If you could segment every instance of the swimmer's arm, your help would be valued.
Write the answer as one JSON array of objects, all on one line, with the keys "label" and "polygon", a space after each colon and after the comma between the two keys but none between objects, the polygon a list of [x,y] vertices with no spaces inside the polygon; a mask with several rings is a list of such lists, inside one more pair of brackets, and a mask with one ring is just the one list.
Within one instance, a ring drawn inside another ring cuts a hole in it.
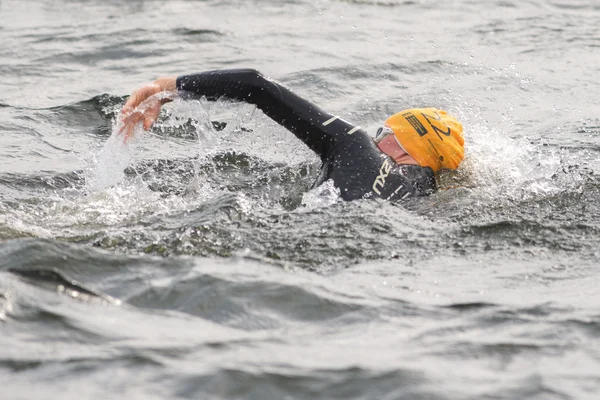
[{"label": "swimmer's arm", "polygon": [[135,124],[143,121],[144,129],[149,129],[158,116],[161,105],[171,100],[169,98],[156,100],[137,112],[136,107],[153,96],[161,92],[171,92],[176,90],[185,95],[205,96],[208,100],[226,99],[250,103],[255,105],[275,121],[292,132],[323,159],[332,153],[334,149],[343,150],[349,142],[371,142],[365,133],[357,127],[325,111],[276,82],[272,81],[253,69],[234,69],[203,72],[186,76],[160,78],[153,83],[138,90],[132,94],[123,109],[122,117],[127,138],[132,134]]},{"label": "swimmer's arm", "polygon": [[280,84],[265,77],[254,69],[233,69],[212,71],[177,77],[176,86],[180,93],[190,93],[197,96],[204,96],[210,100],[215,100],[220,98],[250,103],[255,105],[272,119],[293,133],[323,159],[327,157],[337,145],[348,139],[346,134],[356,128],[351,124],[336,117],[294,93]]}]

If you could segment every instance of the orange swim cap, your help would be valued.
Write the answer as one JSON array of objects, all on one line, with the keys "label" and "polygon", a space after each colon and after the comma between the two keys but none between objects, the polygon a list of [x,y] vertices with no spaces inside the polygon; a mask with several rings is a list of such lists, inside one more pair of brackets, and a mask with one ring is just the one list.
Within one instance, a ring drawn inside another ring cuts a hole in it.
[{"label": "orange swim cap", "polygon": [[459,121],[442,110],[431,108],[406,109],[386,119],[386,125],[391,128],[402,148],[422,166],[431,167],[435,173],[442,169],[456,169],[464,157],[464,147],[463,128]]}]

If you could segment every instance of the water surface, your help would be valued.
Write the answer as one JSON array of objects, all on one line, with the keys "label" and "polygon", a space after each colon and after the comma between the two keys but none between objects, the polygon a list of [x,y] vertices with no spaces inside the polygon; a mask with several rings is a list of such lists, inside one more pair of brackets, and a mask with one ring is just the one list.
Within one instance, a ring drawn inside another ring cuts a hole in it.
[{"label": "water surface", "polygon": [[[600,249],[600,107],[598,101],[600,7],[594,1],[512,1],[319,1],[57,1],[0,0],[0,276],[0,379],[6,399],[127,397],[131,399],[167,398],[322,399],[595,399],[600,389],[600,297],[598,293]],[[213,69],[254,67],[339,116],[367,128],[405,107],[436,106],[456,115],[465,125],[466,158],[459,170],[441,175],[437,194],[399,204],[376,201],[341,202],[331,184],[309,191],[319,169],[319,160],[294,137],[250,105],[177,101],[168,105],[154,129],[126,147],[111,136],[119,109],[131,91],[156,77]]]}]

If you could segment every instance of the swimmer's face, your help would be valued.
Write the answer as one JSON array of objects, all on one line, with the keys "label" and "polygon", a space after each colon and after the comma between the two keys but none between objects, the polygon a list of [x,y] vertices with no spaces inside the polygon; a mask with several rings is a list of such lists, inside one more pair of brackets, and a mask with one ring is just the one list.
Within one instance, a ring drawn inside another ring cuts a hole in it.
[{"label": "swimmer's face", "polygon": [[390,128],[384,126],[379,129],[374,140],[377,146],[381,151],[389,156],[398,164],[418,165],[415,159],[407,153],[400,145],[395,136]]}]

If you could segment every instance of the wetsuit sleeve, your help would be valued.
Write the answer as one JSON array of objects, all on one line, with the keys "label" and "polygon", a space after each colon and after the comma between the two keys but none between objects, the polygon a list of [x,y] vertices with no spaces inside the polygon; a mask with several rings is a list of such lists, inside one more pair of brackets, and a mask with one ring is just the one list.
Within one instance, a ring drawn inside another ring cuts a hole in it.
[{"label": "wetsuit sleeve", "polygon": [[188,93],[198,96],[205,96],[208,100],[226,99],[254,104],[272,119],[293,133],[324,160],[328,157],[339,142],[347,133],[357,131],[357,127],[330,114],[276,82],[265,77],[254,69],[232,69],[211,71],[177,77],[177,89],[181,92]]}]

